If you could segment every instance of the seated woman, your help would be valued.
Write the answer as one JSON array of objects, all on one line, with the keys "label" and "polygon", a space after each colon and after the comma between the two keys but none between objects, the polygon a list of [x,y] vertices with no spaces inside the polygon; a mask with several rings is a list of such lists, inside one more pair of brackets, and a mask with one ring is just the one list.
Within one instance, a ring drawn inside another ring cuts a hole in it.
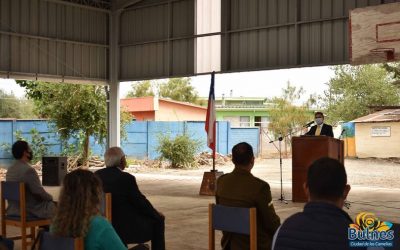
[{"label": "seated woman", "polygon": [[116,250],[127,250],[126,246],[124,245],[112,226],[107,220],[100,215],[100,208],[102,193],[102,188],[101,181],[90,171],[78,169],[66,175],[63,182],[56,214],[51,225],[51,232],[58,236],[71,237],[75,238],[80,237],[84,237],[85,250],[107,250],[111,249]]}]

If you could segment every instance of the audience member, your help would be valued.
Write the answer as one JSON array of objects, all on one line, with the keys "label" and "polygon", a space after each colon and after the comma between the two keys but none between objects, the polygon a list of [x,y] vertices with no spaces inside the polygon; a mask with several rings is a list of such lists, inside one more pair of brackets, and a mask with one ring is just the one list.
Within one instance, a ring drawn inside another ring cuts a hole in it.
[{"label": "audience member", "polygon": [[137,184],[134,176],[123,171],[127,164],[124,153],[120,147],[113,147],[107,150],[104,157],[106,168],[97,171],[96,173],[102,181],[104,192],[110,192],[112,195],[112,223],[117,233],[125,244],[138,243],[142,243],[151,240],[152,249],[157,250],[165,250],[165,245],[164,230],[165,226],[164,222],[165,218],[160,212],[158,212],[140,191]]},{"label": "audience member", "polygon": [[[55,212],[56,207],[54,202],[52,196],[45,191],[42,186],[38,175],[34,168],[29,164],[33,158],[33,153],[27,142],[23,141],[16,141],[12,147],[12,154],[16,160],[9,168],[6,174],[6,181],[24,182],[26,190],[26,211],[28,217],[49,218],[52,218]],[[7,210],[7,215],[20,215],[19,206],[16,202],[10,201]]]},{"label": "audience member", "polygon": [[84,237],[85,250],[120,250],[127,249],[117,234],[112,226],[105,218],[100,215],[100,206],[103,193],[102,192],[101,181],[91,172],[86,170],[78,169],[67,174],[64,179],[57,211],[51,226],[51,232],[58,236],[69,237]]},{"label": "audience member", "polygon": [[[275,212],[272,202],[272,198],[270,188],[268,183],[258,178],[254,177],[251,173],[255,160],[252,147],[247,143],[243,142],[234,146],[232,150],[232,160],[235,166],[233,172],[220,176],[217,181],[216,200],[217,204],[239,207],[255,207],[257,210],[257,243],[258,249],[270,249],[272,238],[280,223],[280,219]],[[234,233],[224,232],[221,242],[222,248],[228,250],[238,250],[249,249],[249,236]]]},{"label": "audience member", "polygon": [[303,212],[298,213],[293,215],[286,220],[278,230],[275,236],[274,250],[294,250],[299,249],[319,250],[323,249],[326,250],[349,249],[349,245],[347,232],[352,220],[346,212],[342,210],[347,196],[350,190],[350,185],[347,184],[347,175],[344,167],[339,161],[329,158],[321,158],[313,163],[308,170],[306,183],[304,185],[304,189],[308,197],[309,202],[305,206]]}]

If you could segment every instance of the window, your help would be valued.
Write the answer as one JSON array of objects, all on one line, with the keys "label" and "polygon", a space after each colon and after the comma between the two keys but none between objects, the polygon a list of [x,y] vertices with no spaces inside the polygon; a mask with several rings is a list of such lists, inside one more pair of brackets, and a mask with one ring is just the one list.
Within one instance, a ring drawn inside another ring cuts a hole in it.
[{"label": "window", "polygon": [[250,127],[250,116],[240,116],[240,127]]}]

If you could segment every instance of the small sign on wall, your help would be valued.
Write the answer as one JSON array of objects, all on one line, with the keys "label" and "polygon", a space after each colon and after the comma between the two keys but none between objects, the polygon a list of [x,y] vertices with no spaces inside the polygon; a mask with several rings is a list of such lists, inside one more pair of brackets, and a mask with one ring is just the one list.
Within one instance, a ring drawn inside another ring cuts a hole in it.
[{"label": "small sign on wall", "polygon": [[390,137],[391,135],[391,127],[389,126],[381,126],[379,127],[372,127],[371,130],[371,136],[374,137]]}]

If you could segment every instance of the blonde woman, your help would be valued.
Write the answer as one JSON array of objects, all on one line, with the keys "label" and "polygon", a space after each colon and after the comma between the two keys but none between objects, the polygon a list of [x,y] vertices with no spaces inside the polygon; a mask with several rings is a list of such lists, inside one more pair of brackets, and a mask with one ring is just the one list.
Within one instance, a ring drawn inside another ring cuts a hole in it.
[{"label": "blonde woman", "polygon": [[112,226],[105,218],[100,215],[100,206],[102,194],[102,188],[101,181],[90,171],[78,169],[66,175],[64,179],[57,210],[51,228],[51,232],[58,236],[71,237],[84,237],[85,250],[127,250],[126,246],[124,245]]}]

